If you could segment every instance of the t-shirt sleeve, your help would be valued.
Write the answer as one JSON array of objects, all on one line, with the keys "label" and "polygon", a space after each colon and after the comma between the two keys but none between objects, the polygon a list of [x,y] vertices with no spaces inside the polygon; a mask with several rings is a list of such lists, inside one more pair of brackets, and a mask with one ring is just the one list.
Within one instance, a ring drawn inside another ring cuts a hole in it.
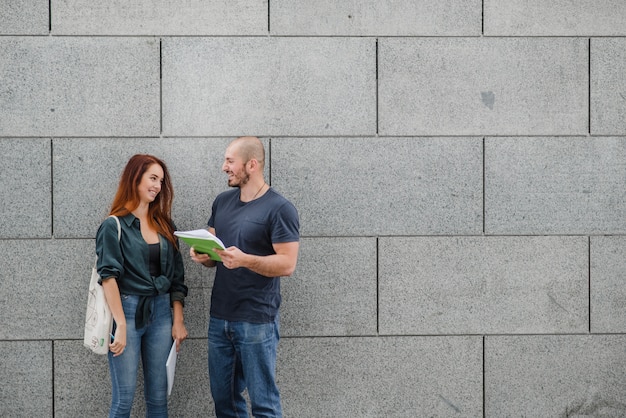
[{"label": "t-shirt sleeve", "polygon": [[215,226],[215,218],[217,203],[220,196],[218,196],[213,202],[212,207],[211,214],[207,224],[209,228],[214,228]]},{"label": "t-shirt sleeve", "polygon": [[271,235],[272,243],[276,243],[299,242],[299,217],[296,209],[294,205],[287,201],[277,210],[272,223],[273,225]]}]

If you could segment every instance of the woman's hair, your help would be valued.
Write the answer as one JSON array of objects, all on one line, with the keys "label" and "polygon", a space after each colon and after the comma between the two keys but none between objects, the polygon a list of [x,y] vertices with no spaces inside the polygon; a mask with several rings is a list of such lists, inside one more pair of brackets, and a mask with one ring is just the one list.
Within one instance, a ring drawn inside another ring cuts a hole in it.
[{"label": "woman's hair", "polygon": [[127,215],[138,207],[140,203],[138,188],[144,174],[151,165],[158,164],[163,169],[164,175],[162,186],[154,201],[149,204],[148,215],[148,221],[151,227],[155,229],[177,248],[171,217],[171,209],[174,194],[170,176],[165,163],[160,159],[154,156],[145,154],[136,154],[130,158],[121,176],[118,188],[111,207],[110,215],[123,216]]}]

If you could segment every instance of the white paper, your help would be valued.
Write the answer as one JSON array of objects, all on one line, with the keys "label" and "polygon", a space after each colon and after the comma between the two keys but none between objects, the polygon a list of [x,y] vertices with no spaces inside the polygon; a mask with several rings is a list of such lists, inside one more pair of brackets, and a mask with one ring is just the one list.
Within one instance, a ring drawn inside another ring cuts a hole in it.
[{"label": "white paper", "polygon": [[176,364],[177,357],[176,346],[176,339],[172,345],[171,349],[166,362],[167,381],[168,387],[167,395],[170,396],[172,391],[174,380]]},{"label": "white paper", "polygon": [[175,235],[182,238],[192,238],[207,239],[212,240],[220,244],[222,248],[226,248],[222,241],[216,236],[211,233],[206,229],[197,229],[199,230],[181,231],[175,231],[174,234]]}]

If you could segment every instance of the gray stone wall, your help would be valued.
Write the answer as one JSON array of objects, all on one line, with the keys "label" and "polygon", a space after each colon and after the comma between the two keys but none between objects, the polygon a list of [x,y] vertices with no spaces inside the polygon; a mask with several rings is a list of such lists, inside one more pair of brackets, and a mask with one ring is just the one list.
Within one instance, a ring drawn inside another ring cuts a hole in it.
[{"label": "gray stone wall", "polygon": [[[283,281],[282,334],[277,371],[286,417],[625,416],[626,408],[626,3],[622,0],[364,0],[192,0],[177,2],[161,0],[3,0],[0,4],[0,355],[0,417],[105,417],[111,393],[106,360],[87,351],[81,341],[89,272],[94,259],[95,229],[106,214],[125,162],[134,152],[155,153],[168,163],[176,190],[174,214],[179,230],[204,227],[213,198],[228,186],[220,169],[226,143],[240,134],[260,135],[268,150],[267,180],[298,206],[302,225],[301,253],[296,274]],[[185,315],[190,336],[181,353],[170,410],[174,417],[213,416],[206,367],[206,329],[213,272],[194,265],[186,255],[188,297]],[[133,417],[144,414],[141,381]]]}]

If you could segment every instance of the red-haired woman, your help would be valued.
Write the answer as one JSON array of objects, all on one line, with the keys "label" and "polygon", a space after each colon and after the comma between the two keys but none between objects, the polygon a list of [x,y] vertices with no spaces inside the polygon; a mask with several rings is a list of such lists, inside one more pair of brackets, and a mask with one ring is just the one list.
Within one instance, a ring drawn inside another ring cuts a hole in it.
[{"label": "red-haired woman", "polygon": [[132,407],[136,385],[138,365],[141,357],[143,367],[146,408],[147,417],[167,417],[167,381],[165,365],[173,340],[177,341],[177,347],[187,336],[183,313],[184,298],[187,294],[184,278],[183,262],[175,236],[171,215],[173,192],[170,176],[164,161],[150,155],[134,155],[127,164],[122,174],[109,214],[118,216],[121,226],[121,238],[118,242],[118,228],[115,219],[110,217],[103,221],[98,230],[96,238],[97,266],[106,298],[114,318],[113,336],[108,356],[112,386],[112,401],[109,417],[128,417]]}]

